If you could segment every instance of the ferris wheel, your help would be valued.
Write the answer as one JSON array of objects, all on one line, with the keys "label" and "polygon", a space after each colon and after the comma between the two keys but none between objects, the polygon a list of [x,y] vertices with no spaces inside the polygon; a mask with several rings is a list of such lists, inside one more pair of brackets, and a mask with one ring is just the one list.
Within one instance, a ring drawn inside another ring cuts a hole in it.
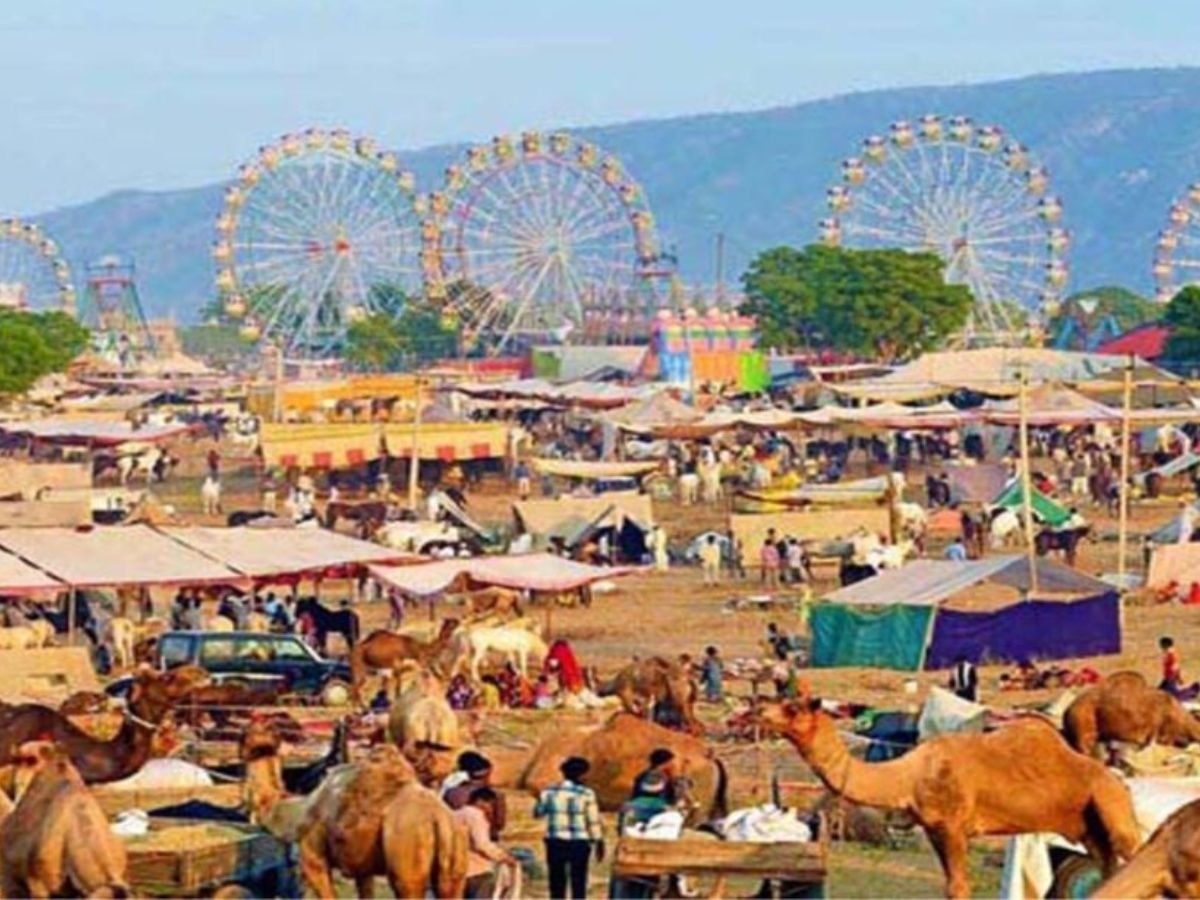
[{"label": "ferris wheel", "polygon": [[1167,224],[1158,234],[1152,270],[1156,285],[1156,296],[1159,301],[1167,303],[1181,287],[1200,282],[1200,182],[1189,186],[1186,192],[1172,203],[1169,209]]},{"label": "ferris wheel", "polygon": [[440,231],[430,293],[444,298],[449,312],[461,325],[466,343],[498,352],[516,340],[565,340],[600,316],[628,316],[630,309],[645,303],[636,296],[652,276],[658,255],[653,218],[641,187],[626,173],[616,158],[565,133],[525,132],[516,142],[505,136],[469,150],[463,163],[448,166],[443,191],[432,195],[429,203]]},{"label": "ferris wheel", "polygon": [[291,354],[317,356],[337,353],[350,323],[385,308],[390,298],[419,291],[422,284],[422,239],[433,235],[423,224],[424,207],[416,195],[414,175],[401,169],[394,153],[378,150],[372,138],[352,137],[347,131],[314,129],[288,135],[260,150],[256,158],[241,167],[234,183],[226,190],[213,251],[217,271],[216,284],[226,316],[242,321],[242,335],[249,340],[264,339]]},{"label": "ferris wheel", "polygon": [[1040,312],[1053,309],[1066,282],[1068,234],[1059,224],[1063,214],[1060,201],[1048,193],[1048,174],[1023,145],[1008,139],[999,126],[974,124],[970,118],[924,115],[914,124],[902,120],[891,125],[887,136],[866,137],[860,155],[842,162],[842,182],[826,191],[832,217],[820,221],[820,239],[828,245],[932,251],[944,260],[946,281],[967,286],[976,300],[966,336],[1001,341],[1013,339]]},{"label": "ferris wheel", "polygon": [[0,309],[42,311],[59,310],[75,315],[76,297],[69,266],[60,254],[57,243],[37,225],[12,218],[0,220]]}]

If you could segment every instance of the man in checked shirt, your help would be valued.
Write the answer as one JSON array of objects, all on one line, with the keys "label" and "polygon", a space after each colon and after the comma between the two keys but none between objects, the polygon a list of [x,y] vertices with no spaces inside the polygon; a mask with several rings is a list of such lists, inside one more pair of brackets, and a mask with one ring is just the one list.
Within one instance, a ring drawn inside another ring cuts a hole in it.
[{"label": "man in checked shirt", "polygon": [[550,895],[554,899],[567,898],[568,873],[570,882],[570,897],[581,900],[587,896],[588,864],[594,842],[597,862],[603,861],[605,850],[602,827],[596,793],[582,783],[591,765],[581,757],[569,757],[560,766],[563,781],[542,791],[534,810],[535,817],[547,819],[545,839]]}]

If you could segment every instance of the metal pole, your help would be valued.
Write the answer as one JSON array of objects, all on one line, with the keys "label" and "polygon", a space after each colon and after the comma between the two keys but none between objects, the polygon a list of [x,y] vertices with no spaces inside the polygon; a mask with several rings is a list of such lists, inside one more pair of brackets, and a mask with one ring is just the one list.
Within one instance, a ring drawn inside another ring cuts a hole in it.
[{"label": "metal pole", "polygon": [[417,494],[419,475],[419,437],[422,414],[422,380],[417,376],[415,388],[415,407],[413,419],[410,448],[408,494],[408,507],[415,512],[417,508]]},{"label": "metal pole", "polygon": [[1022,372],[1019,384],[1019,440],[1020,448],[1023,516],[1030,572],[1030,595],[1036,595],[1038,590],[1037,559],[1032,510],[1032,490],[1031,467],[1028,430],[1028,392],[1027,376]]},{"label": "metal pole", "polygon": [[725,236],[723,232],[718,232],[716,238],[716,270],[715,274],[716,288],[716,301],[718,306],[722,305],[725,299],[724,280],[724,260]]},{"label": "metal pole", "polygon": [[1119,495],[1118,566],[1118,581],[1121,589],[1124,590],[1124,581],[1127,568],[1127,538],[1129,491],[1129,473],[1131,434],[1131,417],[1134,358],[1130,357],[1124,372],[1122,417],[1121,458]]},{"label": "metal pole", "polygon": [[74,643],[76,624],[76,601],[77,603],[76,589],[71,586],[68,596],[68,613],[67,617],[68,627],[68,646],[72,646]]}]

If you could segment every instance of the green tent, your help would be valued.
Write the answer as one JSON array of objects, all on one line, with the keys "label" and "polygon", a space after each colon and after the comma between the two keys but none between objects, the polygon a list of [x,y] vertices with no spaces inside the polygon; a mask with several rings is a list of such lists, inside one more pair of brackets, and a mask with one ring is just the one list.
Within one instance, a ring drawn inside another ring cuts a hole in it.
[{"label": "green tent", "polygon": [[936,611],[935,606],[910,606],[898,604],[877,609],[864,610],[834,603],[819,603],[812,608],[810,622],[812,641],[812,666],[817,667],[863,666],[905,670],[918,670],[922,668],[931,623]]},{"label": "green tent", "polygon": [[[1070,511],[1042,493],[1036,487],[1032,487],[1030,500],[1035,516],[1051,528],[1059,528],[1070,518]],[[1018,511],[1023,505],[1023,491],[1020,479],[1014,479],[1003,489],[993,502],[993,506],[1001,506]]]}]

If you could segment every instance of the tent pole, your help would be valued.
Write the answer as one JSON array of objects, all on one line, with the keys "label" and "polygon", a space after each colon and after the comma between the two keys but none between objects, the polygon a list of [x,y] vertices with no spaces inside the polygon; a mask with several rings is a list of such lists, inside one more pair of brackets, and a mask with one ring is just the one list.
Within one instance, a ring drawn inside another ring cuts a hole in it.
[{"label": "tent pole", "polygon": [[1129,479],[1131,436],[1131,423],[1133,359],[1131,355],[1124,370],[1123,391],[1121,457],[1119,496],[1118,567],[1118,575],[1119,589],[1124,591],[1127,566],[1127,541],[1129,494]]},{"label": "tent pole", "polygon": [[422,381],[418,375],[415,385],[415,407],[412,427],[409,462],[408,499],[408,506],[415,513],[417,509],[417,493],[419,477],[419,439],[422,417]]},{"label": "tent pole", "polygon": [[76,590],[73,585],[68,592],[68,609],[67,613],[68,629],[68,646],[73,646],[74,642],[76,625],[76,605],[77,601]]},{"label": "tent pole", "polygon": [[1029,596],[1035,596],[1038,592],[1037,556],[1032,509],[1032,487],[1028,421],[1028,391],[1027,374],[1022,371],[1019,383],[1019,440],[1020,448],[1023,514],[1030,572],[1030,587]]}]

